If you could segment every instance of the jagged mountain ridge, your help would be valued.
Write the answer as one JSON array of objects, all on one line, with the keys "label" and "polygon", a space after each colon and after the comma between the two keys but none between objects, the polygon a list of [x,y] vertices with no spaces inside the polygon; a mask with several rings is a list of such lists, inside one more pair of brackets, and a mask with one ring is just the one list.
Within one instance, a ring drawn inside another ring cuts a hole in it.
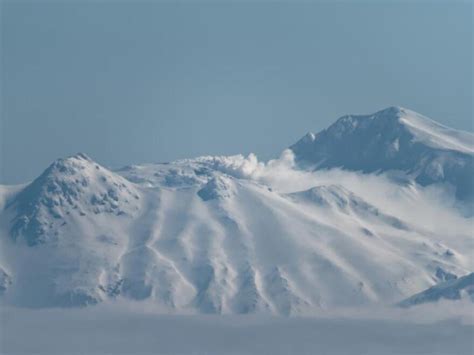
[{"label": "jagged mountain ridge", "polygon": [[474,183],[472,177],[474,173],[474,134],[455,130],[441,125],[413,111],[399,107],[390,107],[370,115],[349,115],[341,117],[334,124],[317,134],[309,133],[290,147],[300,165],[308,169],[327,169],[337,167],[353,171],[361,171],[367,173],[382,172],[394,170],[402,171],[422,185],[447,182],[455,186],[457,198],[472,201],[474,197]]},{"label": "jagged mountain ridge", "polygon": [[[128,167],[112,172],[82,154],[54,162],[39,178],[24,187],[11,189],[0,205],[5,206],[0,214],[0,290],[4,303],[30,307],[79,306],[120,298],[153,301],[168,310],[210,313],[240,313],[267,312],[281,314],[299,314],[326,307],[370,304],[375,302],[394,303],[453,275],[461,276],[471,271],[472,234],[457,231],[446,236],[395,216],[337,183],[322,186],[316,182],[307,189],[283,192],[248,176],[245,161],[238,157],[205,157],[164,164],[148,164]],[[422,190],[412,186],[399,186],[412,198],[418,198]],[[470,219],[462,219],[466,231],[471,223]],[[460,242],[451,245],[453,236]]]}]

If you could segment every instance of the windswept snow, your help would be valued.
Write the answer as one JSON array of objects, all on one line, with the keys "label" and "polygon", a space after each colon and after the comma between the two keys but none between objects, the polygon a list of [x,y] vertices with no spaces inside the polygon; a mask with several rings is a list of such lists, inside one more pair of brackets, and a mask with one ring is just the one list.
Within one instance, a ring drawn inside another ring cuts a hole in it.
[{"label": "windswept snow", "polygon": [[399,122],[407,127],[411,132],[416,140],[434,148],[458,151],[470,154],[474,153],[474,136],[472,133],[456,130],[442,125],[428,118],[413,111],[403,108],[399,108]]}]

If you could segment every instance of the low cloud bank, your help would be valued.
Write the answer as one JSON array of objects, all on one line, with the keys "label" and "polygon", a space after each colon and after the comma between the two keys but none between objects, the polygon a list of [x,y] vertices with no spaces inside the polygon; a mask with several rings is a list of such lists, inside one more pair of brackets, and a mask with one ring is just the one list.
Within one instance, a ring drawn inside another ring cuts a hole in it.
[{"label": "low cloud bank", "polygon": [[148,303],[117,302],[80,309],[50,309],[44,310],[0,309],[0,352],[10,354],[206,354],[363,354],[367,355],[412,354],[472,354],[473,314],[472,305],[461,302],[440,303],[403,310],[397,308],[361,309],[342,309],[323,312],[317,316],[305,317],[279,317],[259,315],[234,316],[174,315],[162,314],[159,309]]},{"label": "low cloud bank", "polygon": [[311,171],[307,171],[296,168],[293,152],[288,149],[283,151],[279,158],[265,162],[259,161],[255,154],[250,154],[246,157],[241,155],[222,157],[206,157],[211,160],[214,168],[231,176],[241,179],[247,179],[270,186],[279,193],[289,193],[309,189],[315,186],[338,184],[351,191],[382,210],[415,225],[422,226],[426,230],[452,234],[454,225],[458,234],[472,235],[472,218],[466,218],[455,199],[452,186],[439,184],[424,187],[406,180],[395,172],[390,175],[384,174],[366,174],[338,169]]}]

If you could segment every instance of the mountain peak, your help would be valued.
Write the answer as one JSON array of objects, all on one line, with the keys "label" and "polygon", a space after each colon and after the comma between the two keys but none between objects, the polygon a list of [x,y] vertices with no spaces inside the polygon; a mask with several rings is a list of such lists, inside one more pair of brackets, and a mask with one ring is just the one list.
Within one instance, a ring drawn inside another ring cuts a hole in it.
[{"label": "mountain peak", "polygon": [[137,208],[139,195],[132,183],[120,176],[102,167],[81,152],[70,157],[58,159],[51,164],[41,175],[22,190],[8,206],[16,210],[17,216],[10,232],[15,240],[22,235],[30,246],[53,240],[58,229],[67,224],[67,220],[84,217],[88,214],[132,215]]},{"label": "mountain peak", "polygon": [[389,107],[382,109],[375,113],[375,115],[381,115],[379,114],[387,115],[391,115],[395,116],[405,114],[407,110],[406,108],[399,106],[389,106]]},{"label": "mountain peak", "polygon": [[384,121],[389,122],[403,123],[401,119],[411,120],[412,117],[422,117],[425,121],[435,122],[430,119],[420,115],[414,111],[408,109],[403,107],[397,106],[391,106],[384,109],[380,110],[369,116],[374,120]]},{"label": "mountain peak", "polygon": [[64,162],[80,162],[84,164],[85,163],[95,163],[95,161],[86,154],[81,152],[78,152],[78,153],[62,158],[57,159],[55,162],[59,161]]},{"label": "mountain peak", "polygon": [[[391,131],[396,130],[402,123],[402,118],[406,118],[409,119],[409,117],[417,114],[402,107],[392,106],[370,114],[358,114],[356,115],[352,114],[343,116],[325,130],[329,134],[336,139],[340,139],[348,134],[357,131],[365,130],[368,126],[376,126],[378,130]],[[300,142],[309,142],[307,135],[300,140]]]},{"label": "mountain peak", "polygon": [[59,163],[64,163],[83,162],[94,162],[93,159],[84,153],[80,152],[78,152],[78,153],[64,157],[59,158],[53,161],[51,165],[53,165]]},{"label": "mountain peak", "polygon": [[392,106],[368,115],[347,115],[340,118],[333,124],[310,139],[307,135],[290,147],[299,166],[306,169],[320,169],[339,168],[367,173],[395,170],[403,171],[423,185],[439,182],[448,182],[456,187],[458,197],[470,199],[474,194],[471,178],[474,173],[474,135],[468,132],[458,131],[444,126],[424,116],[403,107]]},{"label": "mountain peak", "polygon": [[70,156],[67,158],[65,159],[77,159],[89,161],[93,161],[88,155],[82,152],[79,152],[75,154]]},{"label": "mountain peak", "polygon": [[345,115],[341,117],[332,125],[327,129],[329,130],[335,127],[342,125],[351,126],[355,127],[364,122],[367,124],[374,121],[377,122],[395,123],[399,123],[401,118],[408,118],[408,119],[412,116],[417,115],[415,112],[399,106],[391,106],[376,112],[372,114],[353,114]]}]

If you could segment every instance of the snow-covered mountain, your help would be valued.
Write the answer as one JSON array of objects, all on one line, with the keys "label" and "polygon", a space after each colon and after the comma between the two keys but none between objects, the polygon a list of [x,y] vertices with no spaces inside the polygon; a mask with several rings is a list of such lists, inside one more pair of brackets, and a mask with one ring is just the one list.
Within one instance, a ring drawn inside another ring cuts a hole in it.
[{"label": "snow-covered mountain", "polygon": [[[472,142],[469,134],[442,127],[410,112],[409,119],[398,109],[388,109],[374,115],[341,119],[327,130],[313,136],[308,136],[292,147],[296,159],[286,150],[280,159],[264,163],[258,162],[255,156],[203,157],[162,164],[133,165],[112,172],[83,154],[57,160],[29,185],[0,187],[0,296],[3,303],[30,307],[81,306],[120,298],[153,302],[167,310],[179,312],[225,313],[269,312],[279,314],[300,314],[331,307],[398,302],[439,282],[469,273],[474,269],[472,221],[424,186],[423,174],[439,161],[446,179],[457,186],[459,198],[467,186],[450,179],[455,170],[464,174],[472,168]],[[368,173],[400,168],[418,181],[401,183],[382,174],[361,175],[350,171],[327,171],[307,169],[310,164],[320,167],[339,166]],[[404,159],[385,156],[394,137],[398,137],[397,151]],[[341,150],[352,150],[361,153],[344,158]],[[343,136],[348,136],[344,148],[336,149]]]},{"label": "snow-covered mountain", "polygon": [[474,197],[474,135],[468,132],[458,131],[441,125],[413,111],[398,107],[390,107],[370,115],[344,115],[328,128],[316,134],[309,133],[289,148],[294,152],[297,162],[305,168],[314,169],[324,169],[338,167],[349,170],[367,173],[381,172],[397,170],[402,171],[422,185],[444,182],[452,184],[456,190],[456,194],[459,199],[472,201]]}]

